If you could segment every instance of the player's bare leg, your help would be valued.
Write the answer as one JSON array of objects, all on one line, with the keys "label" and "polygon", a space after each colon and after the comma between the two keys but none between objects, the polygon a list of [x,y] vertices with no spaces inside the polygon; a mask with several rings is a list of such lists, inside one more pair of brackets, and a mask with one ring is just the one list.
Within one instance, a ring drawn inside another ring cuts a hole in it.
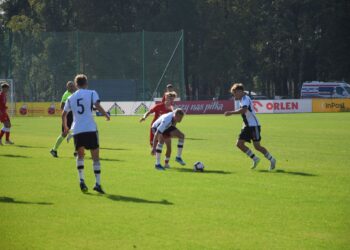
[{"label": "player's bare leg", "polygon": [[80,186],[81,191],[83,192],[87,192],[88,190],[88,189],[85,183],[84,172],[84,147],[79,147],[77,151],[76,164],[79,176]]},{"label": "player's bare leg", "polygon": [[185,136],[180,130],[176,129],[172,131],[171,130],[170,134],[172,138],[178,138],[178,142],[177,149],[178,147],[177,155],[175,159],[176,161],[182,165],[186,165],[186,164],[182,159],[182,154],[183,148],[185,137]]},{"label": "player's bare leg", "polygon": [[93,189],[98,192],[102,194],[104,194],[105,193],[102,188],[101,186],[100,179],[100,172],[101,174],[100,166],[99,149],[99,148],[91,150],[90,149],[92,159],[93,161],[93,167],[96,180],[96,183]]},{"label": "player's bare leg", "polygon": [[262,153],[265,157],[267,159],[270,161],[270,165],[269,169],[270,171],[274,169],[275,169],[276,164],[276,160],[267,150],[267,149],[262,146],[261,145],[259,141],[254,141],[253,144],[255,149]]},{"label": "player's bare leg", "polygon": [[255,169],[259,163],[260,161],[260,159],[246,146],[245,145],[245,141],[243,140],[238,139],[236,143],[236,146],[243,152],[253,160],[253,163],[251,169]]},{"label": "player's bare leg", "polygon": [[4,128],[3,126],[2,130],[1,134],[2,132],[1,138],[3,134],[5,134],[6,140],[5,139],[5,144],[12,145],[10,144],[14,144],[10,139],[10,133],[11,123],[9,120],[4,122]]},{"label": "player's bare leg", "polygon": [[170,168],[169,162],[171,154],[171,138],[166,138],[165,140],[166,148],[167,146],[165,157],[165,163],[164,167],[166,168]]}]

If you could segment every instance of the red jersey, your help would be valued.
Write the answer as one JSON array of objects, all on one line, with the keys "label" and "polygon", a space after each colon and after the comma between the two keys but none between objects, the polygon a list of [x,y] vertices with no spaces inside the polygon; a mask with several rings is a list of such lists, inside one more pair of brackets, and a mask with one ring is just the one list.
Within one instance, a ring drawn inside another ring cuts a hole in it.
[{"label": "red jersey", "polygon": [[162,103],[159,103],[155,105],[150,109],[150,113],[154,113],[154,117],[152,123],[153,125],[154,121],[155,121],[162,115],[166,113],[172,112],[172,110],[170,107],[168,110],[165,104],[166,103],[161,102]]},{"label": "red jersey", "polygon": [[5,113],[7,109],[6,102],[7,101],[6,94],[4,92],[0,92],[0,111],[2,111],[2,113]]}]

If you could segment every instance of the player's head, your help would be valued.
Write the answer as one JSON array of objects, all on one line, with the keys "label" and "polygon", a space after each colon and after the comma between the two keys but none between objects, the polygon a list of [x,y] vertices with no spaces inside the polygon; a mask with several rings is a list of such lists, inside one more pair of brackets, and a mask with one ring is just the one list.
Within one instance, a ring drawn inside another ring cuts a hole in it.
[{"label": "player's head", "polygon": [[78,74],[75,78],[74,82],[75,82],[76,87],[79,89],[83,88],[87,88],[88,83],[87,78],[84,74]]},{"label": "player's head", "polygon": [[185,113],[184,112],[182,109],[179,108],[175,110],[174,113],[174,120],[178,123],[180,123],[182,121],[182,117],[183,118]]},{"label": "player's head", "polygon": [[241,99],[243,97],[245,93],[244,92],[244,87],[242,83],[234,83],[231,88],[231,90],[230,90],[235,99]]},{"label": "player's head", "polygon": [[166,88],[168,92],[172,92],[174,89],[173,85],[172,84],[168,84],[166,87]]},{"label": "player's head", "polygon": [[173,92],[166,92],[165,94],[165,98],[166,96],[165,101],[166,103],[173,102],[177,96],[176,92],[172,91]]},{"label": "player's head", "polygon": [[1,91],[5,93],[9,90],[10,86],[8,83],[4,82],[2,83],[1,84]]},{"label": "player's head", "polygon": [[66,87],[69,92],[73,93],[76,89],[76,87],[73,81],[69,81],[66,83]]}]

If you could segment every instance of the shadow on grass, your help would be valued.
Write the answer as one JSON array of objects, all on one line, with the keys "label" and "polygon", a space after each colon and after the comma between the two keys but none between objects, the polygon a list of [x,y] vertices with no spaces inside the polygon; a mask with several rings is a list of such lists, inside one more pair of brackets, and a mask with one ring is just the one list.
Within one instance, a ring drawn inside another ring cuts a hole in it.
[{"label": "shadow on grass", "polygon": [[100,158],[101,161],[112,161],[123,162],[124,160],[115,159],[107,158]]},{"label": "shadow on grass", "polygon": [[15,144],[12,146],[22,148],[48,148],[46,147],[41,147],[35,146],[23,145],[19,145]]},{"label": "shadow on grass", "polygon": [[102,195],[102,194],[85,193],[83,194],[94,196],[98,196],[105,197],[114,201],[128,202],[139,203],[153,204],[166,205],[174,205],[173,203],[168,201],[164,199],[160,201],[155,201],[139,198],[135,197],[131,197],[119,195],[107,194]]},{"label": "shadow on grass", "polygon": [[104,147],[100,147],[101,150],[112,150],[121,151],[125,150],[129,150],[131,149],[119,148],[110,148],[106,147],[108,148]]},{"label": "shadow on grass", "polygon": [[187,136],[185,140],[206,140],[208,139],[200,138],[189,138]]},{"label": "shadow on grass", "polygon": [[260,172],[264,173],[285,174],[294,175],[303,176],[312,177],[317,176],[317,175],[309,173],[301,172],[286,171],[282,169],[279,169],[275,171],[261,170],[257,170]]},{"label": "shadow on grass", "polygon": [[194,172],[192,168],[171,168],[171,169],[181,172],[195,173],[208,174],[232,174],[233,172],[224,171],[220,170],[205,170],[202,172],[198,171]]},{"label": "shadow on grass", "polygon": [[53,203],[43,202],[32,202],[24,201],[14,200],[16,199],[9,197],[7,197],[3,196],[5,197],[0,197],[0,202],[7,203],[24,204],[42,205],[53,205]]},{"label": "shadow on grass", "polygon": [[0,156],[4,157],[15,158],[30,158],[32,157],[20,155],[8,154],[0,154]]}]

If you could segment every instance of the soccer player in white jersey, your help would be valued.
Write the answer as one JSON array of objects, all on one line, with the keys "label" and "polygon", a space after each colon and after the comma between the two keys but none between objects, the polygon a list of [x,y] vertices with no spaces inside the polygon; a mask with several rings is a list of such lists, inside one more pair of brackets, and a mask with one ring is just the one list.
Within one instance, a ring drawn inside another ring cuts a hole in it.
[{"label": "soccer player in white jersey", "polygon": [[163,146],[166,141],[174,137],[178,138],[178,142],[177,149],[178,147],[177,155],[175,160],[182,165],[185,165],[185,163],[182,159],[182,153],[184,142],[185,136],[180,130],[176,128],[176,124],[181,122],[185,113],[180,109],[176,109],[175,111],[165,114],[159,117],[152,125],[152,131],[154,135],[153,145],[151,154],[156,156],[156,161],[155,168],[158,170],[166,170],[161,164],[161,155]]},{"label": "soccer player in white jersey", "polygon": [[239,83],[235,83],[231,88],[231,92],[235,99],[239,101],[240,106],[238,110],[225,112],[225,116],[228,116],[236,114],[241,114],[243,121],[243,127],[237,141],[236,146],[253,160],[253,164],[251,168],[255,169],[260,161],[260,160],[246,145],[245,147],[245,142],[249,142],[253,141],[254,148],[260,152],[270,161],[270,165],[269,169],[270,171],[274,169],[276,164],[276,160],[272,156],[267,150],[267,149],[260,144],[261,138],[260,131],[261,133],[261,127],[259,122],[256,116],[251,99],[245,93],[243,84]]},{"label": "soccer player in white jersey", "polygon": [[75,148],[77,152],[76,163],[79,175],[80,183],[80,187],[83,192],[87,192],[88,190],[84,180],[84,153],[85,149],[90,150],[93,161],[93,167],[96,179],[96,183],[93,189],[98,192],[104,194],[100,181],[100,175],[99,144],[97,127],[93,117],[93,106],[106,117],[107,120],[111,120],[109,116],[105,111],[100,104],[99,96],[96,91],[87,89],[88,86],[87,77],[81,74],[75,77],[75,83],[78,90],[68,98],[65,104],[63,113],[62,114],[62,121],[64,128],[66,134],[69,130],[67,123],[67,115],[70,110],[73,114],[73,123],[71,128],[73,132]]}]

